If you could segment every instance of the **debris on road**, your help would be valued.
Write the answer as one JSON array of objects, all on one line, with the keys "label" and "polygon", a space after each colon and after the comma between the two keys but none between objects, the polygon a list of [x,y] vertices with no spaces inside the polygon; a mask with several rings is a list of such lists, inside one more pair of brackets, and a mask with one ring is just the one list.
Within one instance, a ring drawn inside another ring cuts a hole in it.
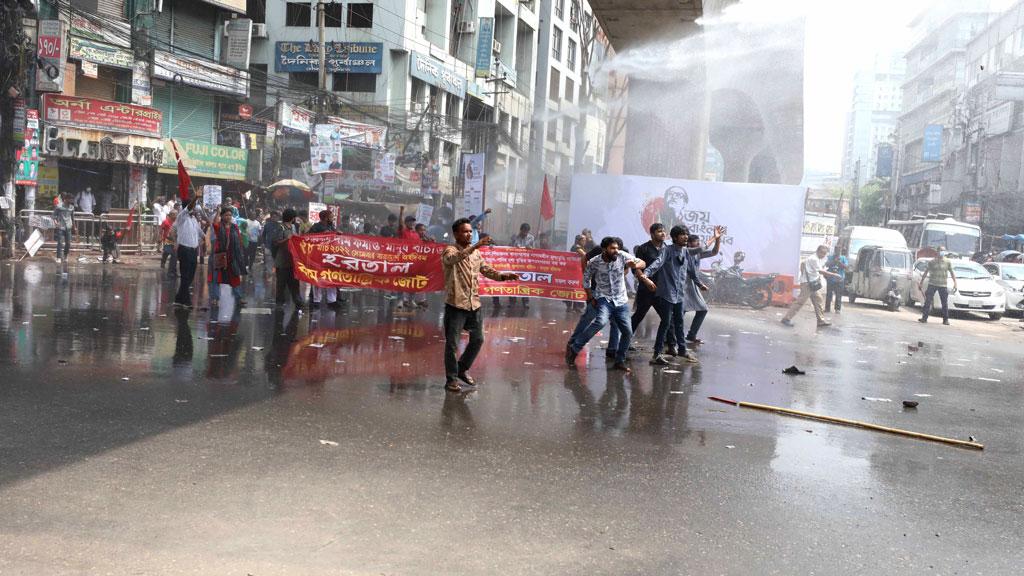
[{"label": "debris on road", "polygon": [[789,367],[782,370],[783,373],[789,375],[804,375],[807,373],[794,365]]},{"label": "debris on road", "polygon": [[902,402],[903,406],[907,408],[915,408],[919,405],[918,401],[905,400],[903,401]]},{"label": "debris on road", "polygon": [[319,441],[321,445],[331,446],[332,447],[336,447],[339,445],[338,442],[328,440],[320,439]]},{"label": "debris on road", "polygon": [[932,395],[931,394],[921,393],[917,393],[913,396],[925,398],[928,397],[932,397]]},{"label": "debris on road", "polygon": [[892,400],[888,398],[870,397],[864,396],[860,399],[875,402],[891,402]]},{"label": "debris on road", "polygon": [[728,399],[712,396],[707,397],[715,401],[733,405],[738,407],[754,409],[792,416],[884,432],[914,438],[939,442],[955,446],[980,450],[984,450],[984,445],[976,442],[972,435],[969,442],[955,439],[883,426],[855,420],[768,405]]}]

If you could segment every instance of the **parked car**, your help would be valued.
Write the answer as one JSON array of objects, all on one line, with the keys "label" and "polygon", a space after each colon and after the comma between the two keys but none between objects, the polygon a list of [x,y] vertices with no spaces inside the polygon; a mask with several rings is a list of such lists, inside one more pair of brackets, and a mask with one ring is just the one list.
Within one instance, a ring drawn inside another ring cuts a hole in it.
[{"label": "parked car", "polygon": [[[952,291],[952,280],[949,281],[950,291],[948,298],[950,311],[959,311],[985,313],[993,320],[1001,319],[1006,309],[1006,292],[985,268],[975,262],[968,260],[951,260],[953,270],[957,278],[958,291]],[[920,288],[921,278],[926,275],[928,263],[932,258],[922,258],[915,261],[910,304],[923,303],[924,295]],[[937,293],[933,300],[933,309],[941,309],[941,303]]]},{"label": "parked car", "polygon": [[984,268],[992,275],[998,285],[1004,289],[1006,301],[1005,308],[1007,313],[1011,312],[1024,313],[1024,264],[1005,262],[992,262],[983,264]]},{"label": "parked car", "polygon": [[852,304],[859,298],[880,300],[892,311],[898,310],[900,305],[908,298],[912,276],[911,269],[914,254],[905,248],[885,248],[878,246],[867,246],[860,249],[852,274],[848,274],[848,299]]}]

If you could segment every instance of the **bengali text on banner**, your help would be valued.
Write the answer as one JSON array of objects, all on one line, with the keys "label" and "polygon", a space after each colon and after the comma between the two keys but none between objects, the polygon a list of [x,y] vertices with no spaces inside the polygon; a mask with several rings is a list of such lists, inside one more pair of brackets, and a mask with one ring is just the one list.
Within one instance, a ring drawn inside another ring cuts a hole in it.
[{"label": "bengali text on banner", "polygon": [[[293,237],[288,244],[294,260],[294,274],[297,279],[321,287],[353,287],[405,292],[433,292],[445,290],[441,255],[447,245],[435,243],[421,243],[380,237],[330,234],[314,234]],[[480,292],[481,296],[498,296],[535,297],[582,301],[586,298],[582,286],[582,274],[579,257],[571,253],[503,247],[494,247],[481,250],[490,267],[503,272],[516,272],[521,280],[517,282],[495,282],[480,276]]]}]

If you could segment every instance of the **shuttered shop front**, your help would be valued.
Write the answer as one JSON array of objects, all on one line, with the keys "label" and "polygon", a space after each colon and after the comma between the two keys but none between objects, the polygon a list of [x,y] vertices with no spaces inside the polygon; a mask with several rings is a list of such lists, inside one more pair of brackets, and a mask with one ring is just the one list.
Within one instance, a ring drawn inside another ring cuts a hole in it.
[{"label": "shuttered shop front", "polygon": [[173,19],[173,44],[185,50],[177,52],[193,56],[200,56],[213,60],[214,56],[215,36],[217,25],[217,8],[201,2],[194,2],[176,3]]},{"label": "shuttered shop front", "polygon": [[163,112],[163,132],[165,137],[170,137],[214,143],[216,104],[214,94],[186,87],[166,85],[153,88],[153,106]]}]

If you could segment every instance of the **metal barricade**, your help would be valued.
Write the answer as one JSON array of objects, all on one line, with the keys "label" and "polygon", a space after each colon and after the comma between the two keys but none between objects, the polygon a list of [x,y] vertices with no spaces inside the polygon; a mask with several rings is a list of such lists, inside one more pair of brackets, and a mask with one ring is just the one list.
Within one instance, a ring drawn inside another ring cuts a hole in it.
[{"label": "metal barricade", "polygon": [[[101,251],[100,239],[104,225],[109,225],[116,231],[126,229],[129,210],[117,209],[99,216],[76,211],[74,216],[75,222],[70,251]],[[156,253],[160,247],[160,235],[159,226],[154,215],[146,213],[140,217],[137,213],[133,213],[133,226],[119,241],[119,247],[122,254],[137,254]],[[27,239],[34,229],[39,229],[45,239],[40,251],[54,251],[56,247],[52,210],[23,209],[19,213],[20,232],[18,236],[18,244]]]}]

